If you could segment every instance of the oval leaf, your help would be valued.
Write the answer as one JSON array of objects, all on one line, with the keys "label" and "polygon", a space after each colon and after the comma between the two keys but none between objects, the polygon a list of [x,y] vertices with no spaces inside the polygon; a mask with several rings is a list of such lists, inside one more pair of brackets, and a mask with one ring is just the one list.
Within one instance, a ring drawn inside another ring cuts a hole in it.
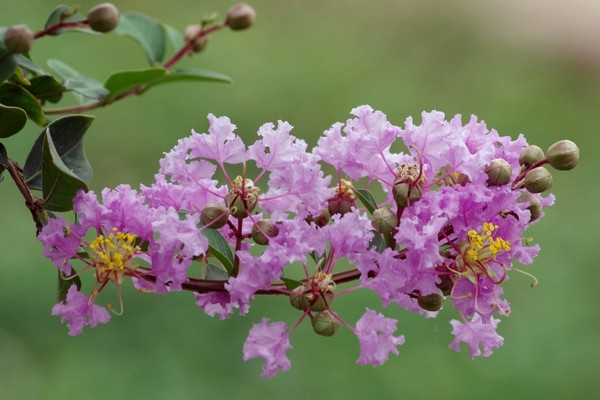
[{"label": "oval leaf", "polygon": [[211,71],[194,69],[181,69],[177,70],[170,70],[165,76],[160,79],[155,80],[148,85],[148,87],[160,84],[181,81],[206,81],[219,82],[232,83],[233,79],[226,75]]},{"label": "oval leaf", "polygon": [[58,302],[64,302],[66,299],[67,293],[70,287],[77,284],[77,289],[80,290],[82,285],[81,280],[75,269],[72,268],[72,274],[68,277],[63,277],[60,270],[58,273],[58,279],[57,298]]},{"label": "oval leaf", "polygon": [[25,111],[30,119],[39,125],[45,125],[46,121],[41,105],[34,96],[21,86],[8,82],[3,82],[0,86],[0,103],[9,106],[19,107]]},{"label": "oval leaf", "polygon": [[19,132],[25,126],[27,119],[27,115],[25,111],[19,107],[15,107],[7,106],[0,104],[0,137],[5,138],[13,135]]},{"label": "oval leaf", "polygon": [[159,23],[166,33],[173,47],[176,51],[182,48],[185,44],[183,37],[179,31],[173,27],[169,25],[163,23]]},{"label": "oval leaf", "polygon": [[42,152],[42,177],[43,205],[46,210],[53,211],[68,211],[73,209],[72,199],[80,189],[88,190],[87,184],[73,173],[62,161],[54,145],[51,134],[48,128],[45,133]]},{"label": "oval leaf", "polygon": [[364,189],[355,189],[356,194],[359,199],[367,209],[368,210],[370,214],[372,214],[374,210],[378,208],[375,200],[372,195],[368,190]]},{"label": "oval leaf", "polygon": [[207,264],[206,268],[206,272],[205,279],[210,280],[214,280],[225,281],[229,279],[229,274],[224,270],[212,264]]},{"label": "oval leaf", "polygon": [[209,250],[210,254],[220,261],[227,271],[231,274],[233,270],[233,254],[229,245],[226,240],[218,230],[212,229],[203,229],[202,234],[209,240]]},{"label": "oval leaf", "polygon": [[144,14],[131,12],[122,14],[120,21],[115,31],[117,34],[131,37],[140,44],[150,65],[153,66],[162,60],[165,53],[166,43],[165,32],[159,23]]},{"label": "oval leaf", "polygon": [[[44,27],[48,28],[60,22],[76,22],[85,20],[84,16],[78,12],[78,6],[73,7],[64,5],[60,5],[51,12],[47,19]],[[67,28],[60,28],[53,31],[49,34],[55,36],[62,33],[75,31],[94,34],[98,34],[98,33],[88,28],[80,27],[71,27]]]},{"label": "oval leaf", "polygon": [[61,100],[63,92],[67,90],[66,88],[51,75],[42,75],[31,78],[30,83],[29,92],[32,94],[42,102],[47,101],[55,103]]},{"label": "oval leaf", "polygon": [[62,161],[72,173],[84,182],[89,183],[92,177],[92,169],[86,157],[83,146],[83,136],[93,121],[95,117],[83,115],[70,115],[58,119],[50,124],[38,137],[33,146],[27,158],[23,169],[23,173],[27,181],[29,188],[37,190],[42,190],[43,186],[42,179],[42,167],[43,145],[47,131],[50,130],[54,145],[57,152]]},{"label": "oval leaf", "polygon": [[90,100],[102,100],[108,96],[108,92],[101,83],[92,78],[85,76],[61,61],[54,59],[49,59],[47,62],[50,67],[55,70],[58,75],[63,79],[62,83],[65,88],[73,92],[79,104],[84,104]]},{"label": "oval leaf", "polygon": [[126,71],[118,72],[110,76],[103,86],[108,90],[109,94],[107,100],[111,100],[128,91],[138,86],[147,84],[166,75],[167,71],[163,68],[153,68],[149,69],[132,71]]}]

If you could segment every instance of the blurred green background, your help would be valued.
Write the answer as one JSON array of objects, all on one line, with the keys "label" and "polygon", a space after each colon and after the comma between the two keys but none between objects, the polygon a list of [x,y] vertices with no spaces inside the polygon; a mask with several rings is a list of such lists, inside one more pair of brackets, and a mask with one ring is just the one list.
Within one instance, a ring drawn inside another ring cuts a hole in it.
[{"label": "blurred green background", "polygon": [[[206,113],[229,116],[247,141],[254,140],[256,129],[266,121],[286,120],[296,127],[293,132],[314,146],[319,135],[335,121],[345,121],[352,107],[366,103],[386,113],[391,122],[401,126],[409,114],[419,123],[421,110],[443,110],[449,118],[460,112],[465,120],[473,113],[504,135],[525,134],[529,141],[544,148],[565,137],[578,142],[582,158],[576,171],[554,173],[555,206],[546,210],[546,218],[527,232],[543,247],[532,267],[527,267],[541,282],[532,290],[529,279],[516,273],[504,286],[513,314],[498,326],[506,343],[490,357],[471,360],[465,347],[461,354],[448,349],[453,311],[447,306],[436,319],[425,319],[391,306],[384,314],[399,319],[399,331],[406,335],[406,345],[381,368],[356,366],[359,350],[357,339],[343,328],[334,338],[319,337],[304,323],[292,337],[292,370],[270,379],[261,379],[262,360],[242,361],[242,345],[250,327],[264,316],[293,324],[298,316],[283,299],[258,299],[247,316],[221,321],[205,316],[195,305],[191,293],[176,293],[168,296],[140,295],[128,286],[124,291],[125,315],[74,338],[50,311],[55,301],[55,268],[43,256],[28,212],[7,174],[0,190],[0,399],[213,398],[361,399],[374,394],[379,398],[501,398],[590,398],[598,394],[600,361],[597,240],[599,217],[593,173],[598,170],[600,111],[600,31],[591,36],[580,19],[598,11],[594,1],[577,1],[592,8],[564,7],[557,1],[546,1],[530,15],[514,2],[442,1],[253,1],[258,23],[249,31],[217,33],[202,54],[183,60],[181,66],[211,69],[233,76],[235,84],[176,84],[156,87],[140,98],[131,98],[92,113],[98,117],[87,134],[86,150],[96,173],[91,188],[99,192],[104,186],[151,184],[160,156],[191,130],[206,131]],[[145,68],[145,56],[132,40],[112,34],[99,37],[71,34],[36,41],[31,56],[41,65],[52,56],[101,81],[116,70]],[[223,14],[232,3],[217,1],[130,1],[114,2],[123,11],[140,11],[181,29],[213,10]],[[3,3],[0,25],[25,23],[37,31],[57,2],[24,0]],[[341,297],[336,310],[353,324],[366,307],[382,309],[372,292]],[[3,141],[11,158],[23,162],[39,127],[28,124],[27,131]],[[96,3],[79,1],[84,12]]]}]

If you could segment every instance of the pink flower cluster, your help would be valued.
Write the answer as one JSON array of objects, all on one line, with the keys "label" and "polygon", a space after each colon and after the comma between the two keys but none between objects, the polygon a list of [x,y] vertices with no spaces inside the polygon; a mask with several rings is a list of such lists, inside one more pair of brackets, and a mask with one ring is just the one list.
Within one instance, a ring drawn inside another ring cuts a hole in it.
[{"label": "pink flower cluster", "polygon": [[[244,359],[264,358],[263,377],[289,369],[290,335],[303,320],[309,320],[317,334],[331,336],[342,325],[356,333],[360,346],[359,364],[381,365],[406,339],[397,332],[397,321],[369,309],[353,326],[334,311],[335,298],[366,287],[378,293],[384,306],[394,303],[408,310],[433,317],[446,301],[457,309],[462,319],[450,321],[455,338],[449,347],[459,351],[461,341],[468,346],[471,356],[487,356],[504,341],[495,331],[499,320],[493,314],[506,315],[511,311],[500,286],[515,262],[530,264],[540,248],[526,244],[522,232],[544,213],[533,213],[531,195],[540,206],[552,205],[553,197],[528,192],[521,180],[531,166],[519,159],[527,143],[521,134],[515,141],[490,130],[473,116],[464,126],[459,115],[447,121],[441,112],[424,112],[419,126],[409,117],[402,128],[392,125],[383,113],[363,105],[352,110],[353,119],[331,126],[310,152],[305,141],[292,135],[292,126],[281,121],[260,126],[257,141],[246,147],[228,118],[209,115],[209,133],[192,132],[163,157],[154,183],[137,191],[126,185],[103,190],[100,202],[93,192],[79,193],[73,200],[76,223],[70,223],[60,216],[51,220],[39,236],[47,255],[67,280],[93,269],[94,285],[88,298],[74,284],[52,312],[68,322],[69,334],[79,335],[84,327],[108,322],[113,306],[98,306],[96,300],[107,283],[119,286],[129,277],[139,290],[162,292],[193,290],[197,304],[209,315],[227,319],[234,311],[245,315],[256,295],[289,295],[291,311],[299,315],[293,327],[266,318],[253,326],[243,347]],[[489,165],[500,158],[507,167],[507,181],[496,181]],[[77,258],[84,267],[75,273],[71,263]],[[335,171],[332,177],[323,170]]]}]

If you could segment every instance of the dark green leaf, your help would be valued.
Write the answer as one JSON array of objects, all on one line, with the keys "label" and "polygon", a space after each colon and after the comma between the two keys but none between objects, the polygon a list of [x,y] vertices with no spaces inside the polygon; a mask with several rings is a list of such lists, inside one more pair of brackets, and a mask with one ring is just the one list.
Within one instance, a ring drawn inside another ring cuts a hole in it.
[{"label": "dark green leaf", "polygon": [[54,145],[50,131],[50,129],[46,129],[45,132],[42,154],[42,180],[43,204],[45,209],[51,211],[70,211],[73,207],[72,200],[75,195],[80,189],[87,190],[87,184],[70,170],[62,161]]},{"label": "dark green leaf", "polygon": [[369,191],[365,189],[357,189],[359,190],[354,189],[356,194],[359,199],[367,209],[369,212],[369,214],[372,214],[374,210],[378,208],[376,203],[373,197]]},{"label": "dark green leaf", "polygon": [[300,281],[295,280],[283,277],[281,279],[285,285],[287,290],[293,290],[297,287],[301,286],[303,283]]},{"label": "dark green leaf", "polygon": [[93,121],[94,117],[83,115],[70,115],[58,119],[53,122],[39,135],[30,152],[26,160],[23,171],[24,175],[28,182],[28,186],[32,189],[38,190],[42,190],[43,186],[42,179],[42,166],[43,146],[47,130],[50,130],[54,145],[57,152],[62,161],[72,173],[88,184],[92,177],[92,169],[85,155],[83,147],[83,136]]},{"label": "dark green leaf", "polygon": [[110,76],[105,83],[104,86],[110,93],[107,100],[111,100],[128,91],[138,86],[147,84],[166,75],[167,71],[163,68],[150,68],[150,69],[131,71],[126,71],[118,72]]},{"label": "dark green leaf", "polygon": [[[73,7],[64,5],[60,5],[53,10],[47,19],[44,27],[47,28],[60,22],[74,22],[86,20],[84,16],[78,12],[78,6]],[[98,34],[98,33],[88,28],[80,27],[76,27],[74,28],[60,28],[53,31],[49,34],[54,36],[62,33],[74,31],[82,32],[87,33]]]},{"label": "dark green leaf", "polygon": [[40,75],[30,79],[31,84],[28,91],[42,102],[47,101],[55,103],[61,100],[63,92],[67,89],[51,75]]},{"label": "dark green leaf", "polygon": [[210,280],[214,280],[225,281],[229,279],[229,274],[224,270],[212,264],[207,264],[206,269],[206,274],[205,279]]},{"label": "dark green leaf", "polygon": [[182,48],[185,44],[185,42],[182,36],[178,30],[171,26],[164,23],[159,23],[166,33],[174,49],[177,51]]},{"label": "dark green leaf", "polygon": [[1,143],[0,144],[0,175],[4,169],[8,168],[9,161],[6,150],[5,146]]},{"label": "dark green leaf", "polygon": [[232,83],[233,79],[226,75],[211,71],[192,69],[180,69],[178,70],[171,70],[162,78],[154,81],[149,84],[148,87],[160,84],[181,81],[206,81],[219,82]]},{"label": "dark green leaf", "polygon": [[145,15],[138,13],[130,12],[122,14],[119,24],[115,31],[117,34],[131,37],[140,44],[150,65],[153,66],[162,60],[165,53],[166,43],[165,32],[159,23]]},{"label": "dark green leaf", "polygon": [[71,276],[67,277],[63,277],[60,271],[58,271],[58,289],[57,298],[58,302],[63,302],[66,300],[67,292],[71,286],[76,285],[79,291],[81,288],[81,280],[79,276],[76,271],[72,267],[72,272]]},{"label": "dark green leaf", "polygon": [[25,111],[19,107],[15,107],[7,106],[0,104],[0,137],[5,138],[13,135],[19,132],[25,126],[27,119],[27,115]]},{"label": "dark green leaf", "polygon": [[233,254],[230,247],[228,242],[226,240],[218,230],[212,229],[207,228],[207,229],[202,230],[202,234],[208,239],[209,243],[209,250],[210,254],[220,261],[230,274],[232,273],[233,269]]},{"label": "dark green leaf", "polygon": [[45,125],[46,120],[40,104],[34,96],[21,86],[8,82],[4,82],[0,84],[0,103],[5,104],[3,105],[18,107],[24,110],[29,118],[36,123],[40,125]]},{"label": "dark green leaf", "polygon": [[62,83],[65,88],[73,92],[79,104],[84,104],[90,100],[102,100],[106,98],[109,93],[101,83],[92,78],[83,75],[66,64],[56,59],[51,59],[47,62],[50,67],[56,71],[59,76],[63,79]]},{"label": "dark green leaf", "polygon": [[1,82],[9,78],[12,74],[17,64],[16,60],[14,55],[8,51],[4,44],[4,35],[7,28],[0,27],[0,82]]}]

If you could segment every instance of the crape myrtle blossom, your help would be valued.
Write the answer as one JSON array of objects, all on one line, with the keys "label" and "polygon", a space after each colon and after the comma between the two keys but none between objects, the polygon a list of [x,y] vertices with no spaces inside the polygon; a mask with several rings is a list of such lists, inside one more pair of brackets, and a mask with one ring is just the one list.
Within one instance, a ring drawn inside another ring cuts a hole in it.
[{"label": "crape myrtle blossom", "polygon": [[[349,120],[332,124],[311,151],[305,141],[292,135],[292,126],[288,122],[266,123],[258,128],[258,138],[248,145],[236,133],[236,126],[226,117],[208,116],[208,133],[193,132],[163,156],[153,184],[141,187],[141,194],[125,185],[103,191],[99,202],[93,192],[80,193],[74,198],[75,224],[60,217],[50,220],[40,235],[46,254],[67,279],[75,273],[74,259],[84,264],[77,274],[93,268],[95,281],[89,298],[72,285],[52,311],[68,324],[70,335],[109,320],[108,309],[96,304],[96,297],[108,282],[120,286],[128,276],[140,290],[162,293],[180,290],[194,291],[196,304],[208,315],[225,319],[234,313],[246,314],[257,295],[287,296],[296,320],[293,326],[266,318],[252,327],[243,347],[244,360],[260,357],[264,360],[263,376],[268,377],[289,369],[290,338],[300,323],[310,322],[317,335],[332,336],[341,325],[355,333],[360,345],[359,364],[381,365],[405,343],[404,335],[396,334],[398,321],[368,308],[354,326],[335,310],[336,298],[367,287],[377,293],[385,307],[393,305],[434,318],[445,303],[456,308],[462,321],[451,320],[452,349],[460,351],[460,343],[466,343],[472,357],[489,355],[504,342],[496,332],[500,317],[511,314],[501,286],[513,271],[530,275],[513,264],[530,264],[540,248],[523,235],[526,228],[544,216],[543,208],[553,204],[553,195],[542,196],[552,182],[545,163],[559,170],[575,167],[579,151],[572,142],[562,141],[550,147],[547,155],[520,135],[515,139],[500,135],[473,116],[464,125],[459,114],[448,121],[442,112],[423,112],[419,126],[409,117],[401,128],[389,122],[385,114],[365,105],[353,109]],[[324,175],[322,164],[334,167],[335,177]]]}]

